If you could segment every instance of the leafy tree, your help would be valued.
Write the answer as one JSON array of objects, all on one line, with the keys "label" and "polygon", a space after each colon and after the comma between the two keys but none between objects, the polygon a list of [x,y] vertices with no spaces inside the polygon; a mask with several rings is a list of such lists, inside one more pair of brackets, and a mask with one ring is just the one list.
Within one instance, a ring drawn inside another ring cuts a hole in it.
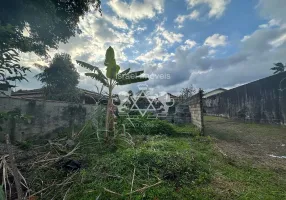
[{"label": "leafy tree", "polygon": [[46,55],[47,50],[50,48],[57,48],[58,43],[62,42],[66,43],[70,37],[75,36],[76,34],[81,32],[78,26],[79,18],[91,9],[92,4],[101,13],[100,4],[101,6],[101,0],[7,0],[2,2],[1,1],[0,18],[0,45],[1,49],[16,49],[22,52],[33,52],[39,55]]},{"label": "leafy tree", "polygon": [[280,73],[285,71],[286,67],[286,65],[284,65],[280,62],[278,63],[274,63],[275,67],[273,67],[270,69],[275,71],[274,74]]},{"label": "leafy tree", "polygon": [[18,64],[19,60],[18,55],[19,52],[33,52],[41,56],[46,56],[49,48],[57,48],[60,42],[66,43],[71,36],[75,36],[76,34],[81,32],[78,26],[79,18],[91,9],[92,5],[101,13],[101,0],[6,0],[1,2],[0,17],[0,79],[8,84],[9,81],[19,80],[17,81],[25,80],[26,71],[28,71],[28,67],[22,67]]},{"label": "leafy tree", "polygon": [[10,81],[17,81],[28,80],[25,78],[27,70],[28,71],[30,71],[29,68],[21,66],[18,64],[19,60],[19,54],[13,49],[7,49],[5,50],[1,50],[0,55],[0,82],[5,82],[3,83],[9,84]]},{"label": "leafy tree", "polygon": [[61,54],[56,54],[51,62],[49,66],[44,66],[36,65],[44,71],[35,77],[44,84],[44,89],[46,98],[50,100],[58,100],[63,101],[78,102],[80,99],[79,92],[76,87],[79,82],[79,73],[77,72],[75,67],[71,60],[70,54],[63,53]]},{"label": "leafy tree", "polygon": [[119,73],[120,67],[116,62],[115,58],[115,54],[113,48],[109,47],[106,52],[104,64],[106,67],[106,76],[104,75],[98,67],[89,64],[82,61],[80,61],[76,60],[79,65],[92,71],[91,73],[85,73],[85,75],[90,77],[100,82],[106,87],[108,88],[108,100],[106,116],[106,135],[104,136],[108,137],[108,130],[113,129],[108,127],[112,124],[112,120],[110,116],[110,110],[112,107],[112,93],[114,88],[118,85],[125,85],[140,82],[147,81],[148,79],[149,78],[139,77],[139,76],[145,72],[143,71],[130,72],[130,68],[127,69]]}]

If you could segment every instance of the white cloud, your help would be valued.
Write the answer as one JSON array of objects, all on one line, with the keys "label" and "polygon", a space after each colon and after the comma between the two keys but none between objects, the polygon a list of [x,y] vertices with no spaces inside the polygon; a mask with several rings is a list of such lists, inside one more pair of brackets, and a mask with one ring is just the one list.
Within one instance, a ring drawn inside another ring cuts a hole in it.
[{"label": "white cloud", "polygon": [[[219,58],[213,56],[216,52],[211,45],[209,46],[205,45],[197,47],[192,51],[188,51],[187,49],[177,48],[174,58],[175,62],[169,62],[161,63],[162,67],[146,67],[145,69],[157,74],[162,73],[170,73],[171,79],[167,81],[156,81],[151,84],[156,88],[159,88],[163,91],[167,89],[168,91],[172,90],[179,91],[175,89],[186,86],[187,83],[192,83],[195,87],[204,89],[205,90],[213,88],[226,87],[226,88],[256,80],[271,75],[272,71],[269,69],[277,62],[284,62],[286,51],[286,26],[281,26],[279,27],[270,27],[256,30],[251,34],[247,36],[240,42],[238,51],[232,55]],[[213,44],[218,44],[214,42]]]},{"label": "white cloud", "polygon": [[171,60],[174,55],[175,54],[169,53],[168,52],[167,47],[171,47],[174,43],[178,43],[182,41],[183,35],[183,34],[171,32],[166,30],[163,26],[165,22],[166,21],[164,21],[159,24],[158,24],[156,29],[151,33],[149,37],[146,38],[146,41],[148,41],[148,44],[153,44],[154,48],[151,50],[145,53],[143,53],[136,58],[136,60],[149,63],[155,61],[167,61]]},{"label": "white cloud", "polygon": [[168,32],[167,30],[163,30],[165,31],[162,31],[162,35],[166,40],[172,44],[177,42],[181,42],[182,40],[183,35],[179,33],[178,34],[173,32]]},{"label": "white cloud", "polygon": [[163,37],[164,38],[171,44],[173,44],[177,42],[181,42],[184,35],[180,33],[176,33],[172,32],[166,30],[163,26],[164,23],[160,23],[162,24],[158,25],[156,31],[155,29],[155,34],[156,34]]},{"label": "white cloud", "polygon": [[198,19],[200,13],[196,10],[193,11],[193,12],[188,15],[178,15],[178,16],[174,21],[179,24],[180,28],[181,28],[183,23],[184,23],[185,20],[190,19]]},{"label": "white cloud", "polygon": [[224,35],[216,34],[215,34],[211,36],[206,39],[204,44],[211,47],[224,46],[227,44],[227,39],[228,37]]},{"label": "white cloud", "polygon": [[247,34],[246,37],[245,35],[241,41],[242,42],[243,42],[250,38],[249,34],[248,36]]},{"label": "white cloud", "polygon": [[280,37],[273,39],[275,40],[270,41],[270,44],[275,47],[278,47],[282,45],[286,42],[286,33],[282,34]]},{"label": "white cloud", "polygon": [[188,5],[191,7],[198,6],[196,5],[203,4],[207,4],[210,9],[209,14],[208,12],[208,17],[211,18],[213,17],[218,18],[222,16],[225,11],[227,6],[230,2],[230,0],[187,0]]},{"label": "white cloud", "polygon": [[141,61],[146,62],[159,61],[163,61],[168,59],[170,58],[170,54],[169,54],[164,46],[166,43],[167,42],[163,40],[159,37],[156,37],[154,38],[155,42],[155,48],[150,51],[146,53],[142,54],[135,59]]},{"label": "white cloud", "polygon": [[137,1],[139,0],[134,0],[129,4],[125,2],[123,2],[119,0],[112,0],[108,2],[108,4],[111,8],[119,17],[127,19],[131,21],[136,21],[147,18],[152,18],[157,14],[162,13],[164,9],[164,0],[145,0],[142,2]]},{"label": "white cloud", "polygon": [[112,17],[108,15],[104,14],[106,15],[103,15],[103,18],[114,26],[118,28],[124,29],[128,29],[128,25],[127,24],[123,19],[119,19],[119,18],[114,16]]},{"label": "white cloud", "polygon": [[276,26],[280,26],[280,20],[277,20],[273,19],[271,20],[266,24],[259,25],[259,28],[270,28]]},{"label": "white cloud", "polygon": [[216,50],[212,49],[209,51],[209,55],[214,55],[216,52]]},{"label": "white cloud", "polygon": [[186,44],[181,46],[181,47],[183,50],[190,49],[191,49],[197,45],[197,43],[195,41],[191,40],[187,39],[189,40],[186,40],[184,44]]}]

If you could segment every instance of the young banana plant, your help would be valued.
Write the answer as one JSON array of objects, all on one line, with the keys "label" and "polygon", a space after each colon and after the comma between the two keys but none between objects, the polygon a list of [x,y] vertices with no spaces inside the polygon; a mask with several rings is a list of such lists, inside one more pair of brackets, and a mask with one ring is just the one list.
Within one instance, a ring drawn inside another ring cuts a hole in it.
[{"label": "young banana plant", "polygon": [[94,66],[82,61],[76,61],[79,65],[91,71],[90,73],[85,73],[85,75],[94,79],[98,81],[108,88],[108,100],[106,114],[106,120],[105,124],[106,128],[105,137],[108,138],[108,132],[111,131],[113,126],[109,126],[112,121],[111,118],[110,109],[112,106],[112,93],[114,88],[118,85],[126,85],[139,82],[147,81],[149,79],[144,77],[138,77],[145,72],[142,70],[143,71],[130,72],[130,68],[127,69],[119,73],[120,69],[120,67],[116,62],[114,50],[110,45],[106,52],[104,64],[106,67],[106,75],[103,74],[103,73],[98,67]]}]

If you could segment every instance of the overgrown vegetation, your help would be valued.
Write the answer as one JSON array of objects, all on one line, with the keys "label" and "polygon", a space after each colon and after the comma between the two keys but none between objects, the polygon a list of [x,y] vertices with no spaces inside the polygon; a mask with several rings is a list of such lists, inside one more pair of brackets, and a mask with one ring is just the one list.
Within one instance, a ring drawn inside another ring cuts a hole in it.
[{"label": "overgrown vegetation", "polygon": [[[24,173],[28,178],[32,190],[31,195],[35,197],[40,197],[44,199],[61,199],[65,197],[68,199],[122,199],[176,199],[181,198],[185,199],[191,196],[203,198],[204,194],[200,192],[202,187],[210,181],[211,176],[207,154],[200,152],[200,148],[203,149],[211,148],[210,139],[200,140],[199,138],[185,137],[170,137],[166,135],[145,135],[133,133],[131,138],[121,134],[114,139],[112,145],[99,141],[92,126],[86,126],[75,141],[75,146],[68,149],[63,140],[50,141],[49,146],[42,147],[41,160],[39,156],[26,164],[32,168]],[[66,163],[71,160],[76,160],[81,163],[81,169],[74,170],[67,169]],[[48,149],[49,155],[44,157]]]},{"label": "overgrown vegetation", "polygon": [[113,116],[112,118],[113,106],[112,101],[113,89],[118,85],[126,85],[134,83],[143,82],[148,80],[148,78],[142,77],[139,76],[144,73],[144,70],[140,71],[130,72],[130,68],[127,69],[119,73],[120,69],[120,67],[116,62],[114,50],[111,46],[106,50],[106,52],[104,64],[106,67],[106,77],[103,73],[98,67],[94,66],[82,61],[77,61],[78,64],[83,67],[91,71],[91,73],[85,73],[85,75],[94,79],[100,82],[103,86],[107,87],[108,91],[108,100],[106,112],[106,122],[105,120],[106,126],[105,125],[106,132],[106,136],[105,134],[106,139],[108,138],[109,134],[109,132],[113,132]]},{"label": "overgrown vegetation", "polygon": [[[216,199],[285,199],[286,171],[254,166],[249,162],[231,157],[227,154],[209,137],[198,136],[198,131],[193,126],[187,125],[176,126],[154,120],[150,124],[163,124],[167,127],[163,133],[148,132],[148,129],[141,130],[135,128],[131,129],[126,126],[125,133],[118,127],[114,130],[118,131],[112,138],[112,142],[107,144],[99,138],[104,138],[104,132],[98,133],[97,128],[90,123],[77,133],[72,146],[67,145],[65,138],[54,140],[45,145],[41,145],[41,150],[34,144],[32,149],[36,147],[41,152],[40,157],[34,157],[33,161],[27,160],[26,165],[22,165],[31,190],[30,194],[37,198],[48,199],[116,199]],[[141,119],[139,123],[145,124],[146,119]],[[80,164],[80,167],[75,167],[73,161]],[[124,123],[118,120],[118,124]],[[173,134],[167,134],[169,130]]]}]

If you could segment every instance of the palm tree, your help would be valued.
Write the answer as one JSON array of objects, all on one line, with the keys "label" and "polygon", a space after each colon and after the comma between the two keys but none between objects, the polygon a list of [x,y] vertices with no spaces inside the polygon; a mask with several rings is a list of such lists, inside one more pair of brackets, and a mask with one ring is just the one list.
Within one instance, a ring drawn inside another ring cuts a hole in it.
[{"label": "palm tree", "polygon": [[90,77],[102,83],[103,85],[104,86],[108,88],[108,99],[106,117],[106,132],[105,136],[107,139],[108,135],[108,131],[113,128],[109,128],[110,116],[110,109],[112,106],[112,92],[114,88],[118,85],[125,85],[140,82],[147,81],[148,79],[149,78],[139,77],[139,76],[145,72],[143,71],[130,72],[130,68],[126,69],[120,73],[119,74],[120,66],[116,64],[115,56],[114,51],[112,47],[109,47],[106,52],[104,64],[106,67],[106,76],[104,75],[98,67],[89,64],[82,61],[77,61],[78,64],[83,67],[93,72],[89,73],[85,73],[85,75]]},{"label": "palm tree", "polygon": [[274,74],[280,73],[285,71],[286,67],[286,65],[283,65],[280,61],[279,63],[275,63],[273,64],[277,67],[272,67],[271,70],[275,70]]}]

